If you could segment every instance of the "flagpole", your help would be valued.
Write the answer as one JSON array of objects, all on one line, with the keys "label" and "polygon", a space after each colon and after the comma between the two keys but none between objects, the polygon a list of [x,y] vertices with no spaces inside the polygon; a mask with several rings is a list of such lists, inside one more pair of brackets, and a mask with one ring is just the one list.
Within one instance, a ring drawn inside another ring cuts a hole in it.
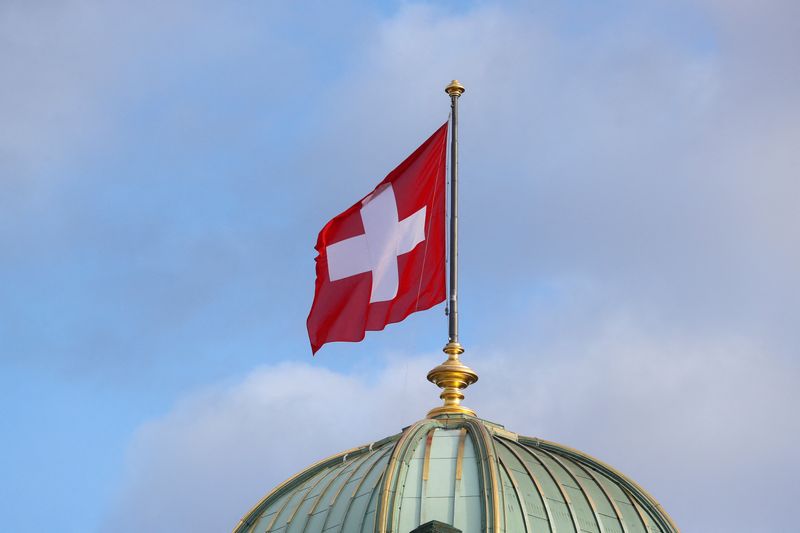
[{"label": "flagpole", "polygon": [[450,231],[449,276],[450,291],[449,298],[449,344],[459,344],[458,332],[458,192],[458,102],[465,89],[457,80],[453,80],[444,91],[451,97],[451,114],[450,183],[451,187],[450,194]]},{"label": "flagpole", "polygon": [[458,136],[457,132],[458,122],[458,101],[466,88],[454,79],[444,90],[451,98],[450,159],[450,229],[449,264],[449,301],[448,342],[443,350],[448,356],[446,361],[429,372],[426,379],[443,389],[440,398],[444,401],[444,405],[433,409],[427,414],[429,418],[447,414],[457,414],[475,416],[475,411],[459,404],[464,397],[462,390],[478,380],[477,374],[459,360],[459,356],[463,353],[464,349],[459,342],[458,329]]}]

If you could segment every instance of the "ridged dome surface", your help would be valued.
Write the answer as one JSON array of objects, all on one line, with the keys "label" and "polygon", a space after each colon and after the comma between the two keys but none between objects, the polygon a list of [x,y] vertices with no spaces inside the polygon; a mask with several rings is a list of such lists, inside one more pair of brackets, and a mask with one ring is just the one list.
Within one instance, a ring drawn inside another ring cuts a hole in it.
[{"label": "ridged dome surface", "polygon": [[578,451],[547,441],[517,435],[498,425],[469,416],[447,416],[419,421],[395,436],[333,456],[314,465],[275,488],[240,521],[233,533],[347,532],[378,533],[407,533],[432,520],[450,524],[465,533],[502,532],[670,533],[679,531],[658,503],[636,484],[612,468]]}]

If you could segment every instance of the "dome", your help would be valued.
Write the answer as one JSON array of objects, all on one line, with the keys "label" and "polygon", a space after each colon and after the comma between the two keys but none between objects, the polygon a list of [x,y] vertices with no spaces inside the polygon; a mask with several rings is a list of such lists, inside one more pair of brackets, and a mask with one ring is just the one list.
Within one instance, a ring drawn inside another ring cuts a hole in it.
[{"label": "dome", "polygon": [[[614,469],[583,453],[555,443],[519,435],[493,423],[469,415],[449,414],[419,421],[395,435],[362,447],[352,449],[319,462],[276,487],[240,521],[233,533],[351,532],[408,533],[432,521],[448,524],[464,533],[503,532],[671,533],[679,530],[657,502],[635,483]],[[454,530],[430,528],[425,531]]]}]

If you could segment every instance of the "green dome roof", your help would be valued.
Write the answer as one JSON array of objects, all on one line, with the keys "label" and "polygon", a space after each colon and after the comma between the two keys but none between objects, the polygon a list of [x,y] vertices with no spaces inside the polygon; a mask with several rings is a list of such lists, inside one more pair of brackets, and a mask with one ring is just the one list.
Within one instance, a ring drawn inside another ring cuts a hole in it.
[{"label": "green dome roof", "polygon": [[504,532],[670,533],[679,531],[658,503],[636,484],[612,468],[578,451],[550,442],[518,435],[498,425],[469,416],[452,415],[419,421],[395,436],[324,459],[278,486],[251,510],[234,529],[234,533],[301,532],[320,532],[407,533],[433,520],[452,525],[465,533]]}]

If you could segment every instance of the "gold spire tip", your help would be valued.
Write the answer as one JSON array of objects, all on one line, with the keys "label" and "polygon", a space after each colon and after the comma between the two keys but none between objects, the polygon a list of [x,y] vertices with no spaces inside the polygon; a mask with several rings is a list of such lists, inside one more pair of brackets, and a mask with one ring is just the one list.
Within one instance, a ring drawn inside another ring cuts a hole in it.
[{"label": "gold spire tip", "polygon": [[459,96],[465,92],[465,87],[457,80],[452,80],[450,84],[444,89],[446,93],[451,96]]}]

